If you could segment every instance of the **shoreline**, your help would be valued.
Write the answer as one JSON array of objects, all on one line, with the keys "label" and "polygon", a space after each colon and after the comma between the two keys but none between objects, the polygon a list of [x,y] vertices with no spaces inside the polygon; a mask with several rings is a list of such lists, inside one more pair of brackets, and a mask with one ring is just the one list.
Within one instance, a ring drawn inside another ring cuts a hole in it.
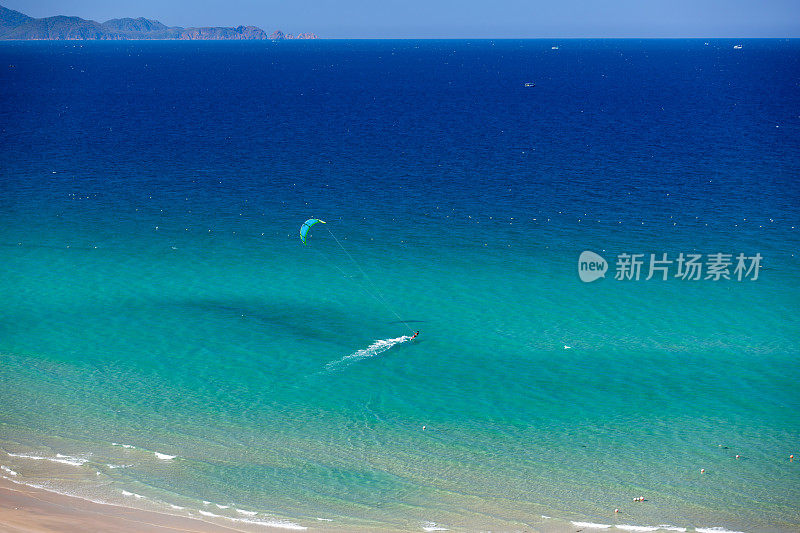
[{"label": "shoreline", "polygon": [[92,531],[102,531],[112,533],[165,533],[169,532],[204,533],[236,533],[256,531],[279,531],[283,529],[262,525],[250,527],[244,524],[233,527],[209,522],[199,518],[180,516],[111,504],[95,502],[75,496],[66,495],[31,486],[0,477],[0,523],[5,531],[12,533],[30,533],[59,532],[64,533]]},{"label": "shoreline", "polygon": [[[285,531],[285,527],[272,527],[263,523],[231,526],[210,522],[200,517],[183,516],[108,503],[104,503],[28,485],[0,475],[0,525],[6,533],[82,533],[86,531],[100,531],[108,533],[244,533],[278,531]],[[531,531],[538,531],[542,533],[565,533],[573,531],[575,527],[589,531],[689,532],[708,533],[742,533],[720,527],[690,528],[664,525],[660,526],[642,526],[623,524],[604,524],[584,521],[564,520],[552,521],[551,517],[541,516],[546,522],[535,526],[529,526]],[[459,528],[452,529],[429,523],[419,528],[424,531],[459,531]],[[334,527],[324,529],[333,533],[347,530]],[[385,532],[405,530],[380,529]]]},{"label": "shoreline", "polygon": [[[146,485],[125,483],[120,486],[112,473],[136,460],[163,467],[181,458],[129,444],[112,443],[83,453],[75,453],[75,449],[87,449],[85,444],[59,442],[62,454],[52,448],[53,443],[24,449],[19,443],[9,443],[13,452],[0,445],[0,454],[8,455],[7,460],[0,461],[0,526],[13,533],[73,532],[94,531],[129,533],[141,531],[230,532],[243,533],[294,530],[323,530],[331,533],[346,531],[394,532],[399,531],[475,531],[492,529],[530,531],[542,533],[569,533],[578,528],[588,531],[632,531],[644,533],[672,532],[685,533],[734,533],[768,531],[796,531],[788,523],[774,522],[766,529],[755,524],[745,525],[744,518],[702,516],[692,513],[695,520],[646,517],[624,508],[621,501],[611,503],[622,508],[621,514],[559,512],[552,508],[505,513],[510,509],[501,505],[493,512],[486,508],[470,513],[470,517],[446,511],[435,522],[426,518],[435,518],[436,512],[426,516],[396,515],[384,520],[337,516],[336,522],[328,518],[308,518],[317,515],[301,512],[292,518],[278,517],[267,511],[255,511],[255,507],[193,499],[174,493],[175,498],[149,492]],[[111,455],[112,450],[122,455]]]}]

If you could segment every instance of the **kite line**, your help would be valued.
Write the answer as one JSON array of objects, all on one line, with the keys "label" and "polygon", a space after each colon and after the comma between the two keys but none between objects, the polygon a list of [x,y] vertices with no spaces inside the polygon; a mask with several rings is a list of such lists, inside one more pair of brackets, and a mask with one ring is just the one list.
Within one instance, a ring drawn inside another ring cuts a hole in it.
[{"label": "kite line", "polygon": [[373,291],[368,290],[363,284],[354,279],[346,273],[329,259],[326,254],[316,247],[313,248],[327,258],[328,263],[338,270],[344,277],[352,279],[360,286],[362,290],[384,306],[386,309],[397,317],[399,321],[407,327],[411,333],[415,333],[412,327],[404,320],[400,316],[389,304],[383,296],[377,286],[356,260],[327,226],[325,221],[318,219],[309,219],[301,225],[300,232],[300,236],[304,246],[307,242],[307,234],[311,227],[318,223],[326,224],[326,228],[331,236],[337,244],[355,266],[364,278],[371,286]]}]

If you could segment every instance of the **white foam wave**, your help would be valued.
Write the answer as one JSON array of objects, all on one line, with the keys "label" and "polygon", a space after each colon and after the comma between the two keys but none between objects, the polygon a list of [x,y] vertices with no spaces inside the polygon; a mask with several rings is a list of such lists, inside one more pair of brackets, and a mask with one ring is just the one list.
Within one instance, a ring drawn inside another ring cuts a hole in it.
[{"label": "white foam wave", "polygon": [[74,466],[81,466],[89,460],[83,458],[70,456],[67,455],[57,454],[55,459],[50,459],[54,461]]},{"label": "white foam wave", "polygon": [[108,467],[112,469],[127,468],[134,466],[133,464],[127,464],[119,465],[111,464],[107,464]]},{"label": "white foam wave", "polygon": [[378,355],[398,344],[411,340],[411,336],[402,336],[397,338],[376,340],[366,348],[359,350],[336,361],[331,362],[326,365],[327,370],[332,369],[344,363],[351,363],[361,359]]},{"label": "white foam wave", "polygon": [[121,491],[124,496],[133,497],[137,499],[144,499],[144,496],[134,493],[124,490]]},{"label": "white foam wave", "polygon": [[68,492],[56,490],[50,486],[35,483],[19,481],[5,476],[5,479],[16,484],[41,490],[70,497],[77,498],[101,505],[118,505],[118,504],[76,495]]},{"label": "white foam wave", "polygon": [[265,527],[286,529],[293,530],[305,530],[309,528],[286,520],[259,520],[235,518],[228,518],[235,522],[264,526]]},{"label": "white foam wave", "polygon": [[220,509],[227,509],[231,506],[226,505],[214,504]]},{"label": "white foam wave", "polygon": [[[615,525],[573,521],[571,522],[574,526],[592,529],[601,529],[601,530],[613,528],[625,531],[639,532],[643,533],[667,530],[667,531],[686,532],[686,528],[668,525],[650,526],[643,526],[624,524],[619,524]],[[543,515],[541,516],[544,518],[550,518]],[[717,533],[724,533],[722,532],[714,532]],[[730,532],[723,532],[726,533],[732,533]]]},{"label": "white foam wave", "polygon": [[171,460],[176,458],[176,455],[171,455],[163,454],[158,452],[154,452],[154,453],[156,457],[157,458],[161,460]]},{"label": "white foam wave", "polygon": [[170,503],[170,507],[173,509],[179,510],[183,510],[186,508],[182,506],[171,504]]},{"label": "white foam wave", "polygon": [[570,521],[574,526],[579,527],[595,529],[607,529],[613,527],[608,524],[600,524],[596,523],[586,522]]},{"label": "white foam wave", "polygon": [[[238,518],[216,514],[208,511],[198,510],[201,515],[206,517],[222,519],[234,522],[273,528],[278,528],[294,530],[305,530],[308,528],[287,520],[275,519],[266,520],[247,518]],[[221,506],[215,504],[217,507],[226,508],[229,506]],[[246,512],[243,514],[252,513],[250,512]],[[237,509],[240,513],[242,510]],[[210,502],[204,502],[205,503],[210,504]],[[252,512],[254,515],[258,513]]]},{"label": "white foam wave", "polygon": [[81,466],[89,460],[83,458],[57,454],[55,458],[51,457],[38,456],[30,454],[21,454],[7,453],[8,456],[28,459],[37,461],[42,460],[75,466]]},{"label": "white foam wave", "polygon": [[131,449],[135,448],[135,446],[127,444],[124,444],[112,442],[111,445],[113,446],[117,446],[122,447],[127,449]]},{"label": "white foam wave", "polygon": [[240,514],[247,516],[254,516],[258,513],[257,512],[240,509],[236,509],[236,511]]},{"label": "white foam wave", "polygon": [[433,522],[429,522],[422,526],[423,530],[428,532],[437,531],[448,531],[448,529],[437,525]]},{"label": "white foam wave", "polygon": [[728,530],[722,527],[716,526],[714,527],[708,527],[704,528],[700,527],[695,527],[695,531],[699,533],[742,533],[744,532]]},{"label": "white foam wave", "polygon": [[17,476],[18,474],[17,472],[4,465],[0,465],[0,470],[1,470],[7,473],[12,476]]}]

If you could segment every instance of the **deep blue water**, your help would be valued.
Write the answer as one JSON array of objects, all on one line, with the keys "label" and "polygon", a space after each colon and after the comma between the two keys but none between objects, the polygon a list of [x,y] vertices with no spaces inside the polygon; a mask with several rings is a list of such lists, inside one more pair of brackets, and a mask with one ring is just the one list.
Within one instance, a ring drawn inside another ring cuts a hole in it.
[{"label": "deep blue water", "polygon": [[[800,528],[800,461],[789,463],[800,437],[798,251],[800,224],[800,44],[794,40],[710,41],[694,40],[416,41],[1,43],[0,57],[0,461],[25,480],[102,499],[234,517],[322,528],[558,529],[570,521],[770,531]],[[614,259],[621,253],[763,255],[759,280],[614,280]],[[612,263],[607,278],[587,285],[577,277],[578,255],[591,249]],[[303,247],[296,231],[311,216],[326,219]],[[420,338],[381,350],[367,347],[420,329]],[[79,466],[21,456],[57,458],[60,453]],[[255,519],[214,504],[259,512]],[[102,484],[75,481],[76,473]]]}]

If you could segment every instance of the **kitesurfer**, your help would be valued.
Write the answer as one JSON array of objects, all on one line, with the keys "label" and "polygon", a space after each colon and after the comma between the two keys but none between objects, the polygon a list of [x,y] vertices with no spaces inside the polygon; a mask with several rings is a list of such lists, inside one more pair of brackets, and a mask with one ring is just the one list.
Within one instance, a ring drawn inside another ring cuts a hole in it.
[{"label": "kitesurfer", "polygon": [[416,331],[412,337],[411,336],[411,340],[415,339],[419,334],[419,331]]}]

